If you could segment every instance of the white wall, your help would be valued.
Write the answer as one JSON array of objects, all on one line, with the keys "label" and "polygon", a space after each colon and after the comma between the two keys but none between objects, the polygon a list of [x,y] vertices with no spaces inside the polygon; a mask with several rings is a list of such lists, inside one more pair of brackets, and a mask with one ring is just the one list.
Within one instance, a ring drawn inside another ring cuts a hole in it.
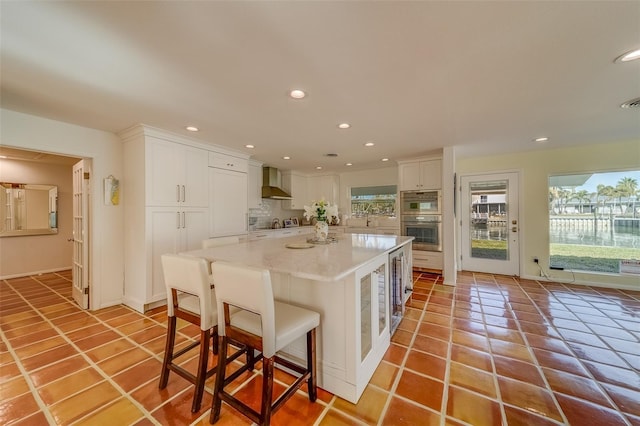
[{"label": "white wall", "polygon": [[[111,175],[119,179],[123,171],[123,149],[121,140],[115,134],[24,114],[0,108],[0,143],[6,146],[87,158],[91,158],[93,162],[92,176],[90,185],[93,196],[91,201],[90,246],[91,265],[90,276],[90,299],[91,310],[120,303],[122,298],[124,267],[122,255],[123,251],[123,206],[103,206],[102,185],[103,179]],[[125,186],[121,191],[127,191]],[[27,256],[27,252],[20,254]]]},{"label": "white wall", "polygon": [[[71,268],[73,245],[66,240],[72,235],[72,166],[49,164],[40,164],[35,162],[0,159],[0,181],[4,182],[54,185],[58,186],[58,234],[50,235],[40,235],[0,238],[0,277],[6,278],[61,270]],[[48,195],[41,190],[44,198],[41,210],[46,213],[48,209]],[[42,228],[48,228],[48,215],[45,216]],[[24,255],[35,251],[36,255]]]},{"label": "white wall", "polygon": [[[520,276],[537,279],[539,275],[538,267],[531,261],[533,256],[538,256],[543,266],[548,268],[549,248],[548,204],[548,176],[556,174],[569,174],[587,171],[594,172],[640,169],[640,140],[620,143],[610,143],[562,149],[554,149],[467,159],[458,159],[456,166],[458,175],[499,171],[520,170],[521,190],[520,196],[522,208],[520,214],[522,255]],[[581,273],[575,272],[575,282],[631,288],[638,289],[638,278],[629,276],[606,274]],[[569,271],[552,271],[551,276],[557,280],[570,281],[574,278]]]}]

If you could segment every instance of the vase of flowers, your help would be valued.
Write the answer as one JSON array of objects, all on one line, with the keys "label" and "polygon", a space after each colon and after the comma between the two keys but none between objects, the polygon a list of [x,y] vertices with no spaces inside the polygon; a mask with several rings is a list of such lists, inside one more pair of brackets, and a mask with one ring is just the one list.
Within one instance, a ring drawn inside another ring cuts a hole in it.
[{"label": "vase of flowers", "polygon": [[304,215],[307,220],[311,220],[312,218],[316,218],[315,229],[315,240],[320,241],[326,241],[328,234],[328,229],[329,223],[339,223],[338,212],[338,208],[336,204],[332,205],[323,199],[321,200],[312,202],[311,206],[304,206],[305,211]]}]

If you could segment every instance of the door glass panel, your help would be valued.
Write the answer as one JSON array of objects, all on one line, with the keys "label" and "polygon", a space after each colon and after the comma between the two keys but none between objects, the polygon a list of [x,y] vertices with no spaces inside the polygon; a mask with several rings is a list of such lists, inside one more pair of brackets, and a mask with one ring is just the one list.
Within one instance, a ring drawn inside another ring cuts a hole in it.
[{"label": "door glass panel", "polygon": [[371,309],[372,298],[371,287],[371,274],[368,274],[361,279],[360,288],[360,314],[361,336],[361,361],[365,359],[372,347],[372,331],[371,322],[372,318]]},{"label": "door glass panel", "polygon": [[375,271],[373,275],[376,280],[377,295],[378,299],[378,335],[382,334],[386,327],[386,292],[387,286],[385,283],[385,265],[383,264]]},{"label": "door glass panel", "polygon": [[507,214],[508,210],[507,198],[508,192],[508,180],[494,180],[492,181],[471,182],[469,186],[470,216],[471,232],[469,233],[470,239],[470,257],[483,259],[508,260],[509,254]]}]

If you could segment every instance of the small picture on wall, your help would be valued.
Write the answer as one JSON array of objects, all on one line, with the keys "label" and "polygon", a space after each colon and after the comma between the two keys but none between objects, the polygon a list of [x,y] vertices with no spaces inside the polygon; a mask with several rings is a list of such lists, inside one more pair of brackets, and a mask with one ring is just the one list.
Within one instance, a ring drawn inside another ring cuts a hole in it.
[{"label": "small picture on wall", "polygon": [[293,218],[289,219],[291,220],[291,226],[295,227],[299,226],[298,218]]},{"label": "small picture on wall", "polygon": [[289,228],[293,226],[292,224],[292,220],[290,219],[285,219],[283,220],[284,228]]}]

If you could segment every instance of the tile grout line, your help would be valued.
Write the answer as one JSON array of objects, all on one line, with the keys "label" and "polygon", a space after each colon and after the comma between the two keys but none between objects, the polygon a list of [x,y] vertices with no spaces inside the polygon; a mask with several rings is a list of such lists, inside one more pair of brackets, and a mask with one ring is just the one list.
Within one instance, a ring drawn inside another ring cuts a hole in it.
[{"label": "tile grout line", "polygon": [[[47,405],[42,399],[36,387],[21,360],[17,355],[12,345],[2,329],[0,327],[0,337],[1,337],[18,368],[22,377],[27,384],[31,394],[43,414],[49,423],[55,425],[56,422],[53,416],[48,409]],[[29,306],[35,313],[43,318],[46,322],[48,319],[41,314],[39,310],[34,307],[31,303],[6,280],[3,280],[7,286]],[[40,285],[43,285],[31,276],[29,278]],[[37,412],[29,414],[30,416],[38,413]],[[11,421],[8,423],[15,423],[15,421]],[[61,333],[57,329],[56,332]]]},{"label": "tile grout line", "polygon": [[[144,407],[128,394],[103,371],[91,358],[86,355],[85,351],[80,350],[68,337],[65,332],[60,329],[48,318],[40,312],[39,308],[34,307],[29,301],[10,284],[9,284],[14,291],[52,327],[57,331],[64,340],[79,353],[91,367],[95,369],[99,374],[105,378],[107,382],[114,386],[119,393],[131,402],[140,410],[143,415],[151,417],[152,421],[156,421]],[[49,410],[49,406],[42,401],[43,405],[39,404],[50,423],[53,416]],[[49,290],[60,296],[58,292],[45,285],[40,281],[32,277],[31,278],[35,281],[44,286]],[[34,387],[34,395],[41,401],[37,388]],[[91,313],[83,310],[86,313],[99,321],[103,321]],[[52,406],[61,402],[72,396],[68,397],[56,402]],[[30,383],[31,381],[30,375],[25,374]],[[96,385],[95,384],[88,387],[90,388]],[[155,424],[160,425],[157,421]],[[81,419],[76,419],[75,422]]]},{"label": "tile grout line", "polygon": [[[549,323],[560,336],[562,341],[575,359],[588,375],[588,377],[601,392],[607,400],[628,426],[632,426],[624,412],[620,408],[618,404],[611,398],[607,390],[603,386],[600,380],[598,380],[586,366],[583,359],[576,355],[576,351],[568,343],[566,338],[558,332],[558,327],[551,321],[547,317],[539,308],[537,303],[535,300],[531,299],[534,304],[541,314]],[[610,349],[612,349],[597,333],[591,333],[596,336]],[[574,314],[581,324],[586,325],[581,318]],[[586,400],[583,400],[595,405],[602,406],[601,404]],[[566,287],[563,283],[561,283],[564,288],[573,293],[571,289]],[[559,301],[566,309],[566,303],[560,300]],[[554,400],[556,400],[555,393],[551,390]],[[584,301],[581,294],[579,300]],[[540,285],[544,288],[541,282],[536,281]],[[628,364],[628,362],[620,357],[624,362]],[[568,311],[573,313],[571,309],[567,308]],[[567,395],[572,398],[576,398],[575,396]],[[572,375],[574,373],[565,372]],[[546,377],[543,375],[546,383]],[[592,289],[589,285],[588,289]],[[611,319],[607,314],[607,318]],[[584,344],[579,342],[573,342],[577,343]],[[617,351],[613,350],[616,354]],[[582,400],[584,398],[578,398]],[[609,407],[604,407],[609,409]],[[598,308],[592,307],[596,309]],[[535,358],[537,362],[537,358]],[[597,362],[601,364],[603,363]]]},{"label": "tile grout line", "polygon": [[[426,297],[424,306],[423,307],[415,330],[414,331],[402,360],[398,368],[397,374],[390,388],[384,405],[377,423],[379,426],[383,426],[383,422],[393,397],[402,397],[396,394],[396,390],[403,372],[405,365],[418,333],[420,323],[424,317],[430,296],[435,282],[431,287]],[[415,290],[415,284],[423,274],[421,272],[418,276],[414,281],[412,272],[412,286]],[[410,401],[413,403],[422,407],[422,405],[417,403],[417,401]]]},{"label": "tile grout line", "polygon": [[[562,341],[575,359],[588,375],[588,377],[601,392],[607,400],[628,426],[632,426],[631,425],[626,416],[619,407],[617,403],[612,399],[601,383],[585,365],[583,360],[577,356],[575,350],[568,344],[566,339],[558,332],[558,328],[540,309],[536,301],[529,297],[529,293],[525,291],[525,292],[541,315],[560,336]],[[549,384],[545,374],[534,353],[533,358],[538,366],[542,371],[542,375],[543,379],[559,409],[562,414],[563,418],[567,419],[565,414],[556,398],[555,393]],[[601,407],[601,404],[586,400],[582,398],[578,398],[579,399]],[[533,352],[532,348],[529,344],[525,334],[524,337],[531,351]],[[547,290],[541,282],[535,281],[544,289]],[[576,316],[583,325],[585,323],[580,318]],[[577,396],[567,395],[572,398],[577,398]],[[562,305],[566,307],[562,301],[559,301]],[[567,310],[571,313],[571,309]],[[555,368],[551,368],[552,370],[556,370]],[[573,374],[569,372],[564,373]],[[602,341],[605,345],[606,342]],[[564,395],[562,392],[558,392]],[[611,408],[607,407],[603,407],[606,408]]]}]

